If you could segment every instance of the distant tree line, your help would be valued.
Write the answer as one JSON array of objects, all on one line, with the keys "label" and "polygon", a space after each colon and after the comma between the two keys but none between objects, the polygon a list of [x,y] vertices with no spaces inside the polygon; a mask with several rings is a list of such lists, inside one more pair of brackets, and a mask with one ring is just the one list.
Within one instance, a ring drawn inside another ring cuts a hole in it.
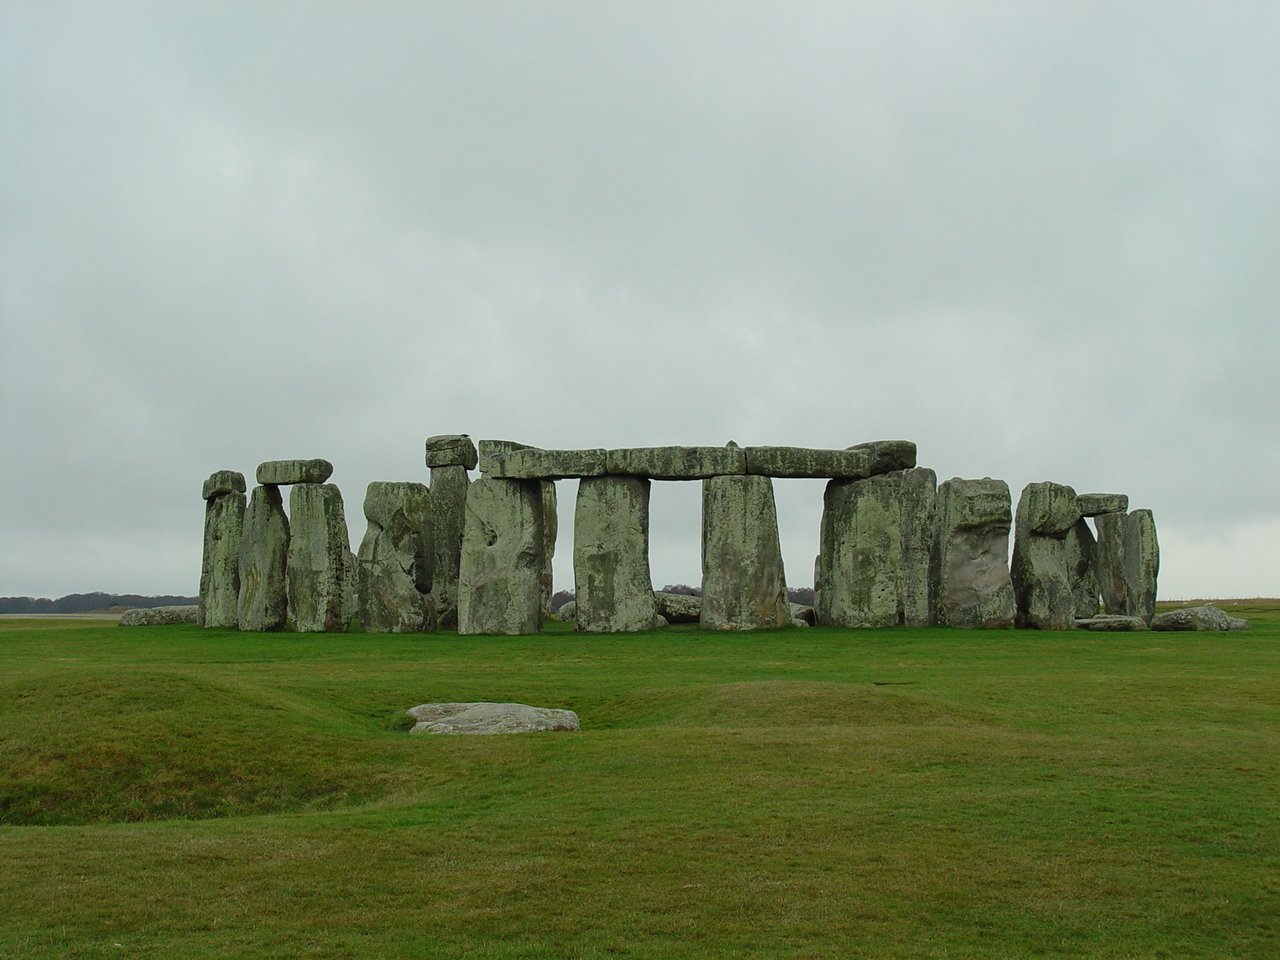
[{"label": "distant tree line", "polygon": [[82,613],[100,610],[115,606],[133,608],[147,608],[172,605],[193,605],[198,603],[198,597],[186,597],[170,595],[154,596],[122,595],[95,592],[82,594],[71,594],[56,599],[24,597],[0,597],[0,614],[27,614]]},{"label": "distant tree line", "polygon": [[[810,587],[788,588],[788,597],[790,602],[807,606],[812,606],[814,602],[814,590]],[[701,588],[682,584],[669,584],[662,587],[661,592],[698,597],[702,594]],[[558,610],[566,603],[575,599],[575,592],[566,590],[561,590],[554,593],[551,598],[550,605],[553,612]]]}]

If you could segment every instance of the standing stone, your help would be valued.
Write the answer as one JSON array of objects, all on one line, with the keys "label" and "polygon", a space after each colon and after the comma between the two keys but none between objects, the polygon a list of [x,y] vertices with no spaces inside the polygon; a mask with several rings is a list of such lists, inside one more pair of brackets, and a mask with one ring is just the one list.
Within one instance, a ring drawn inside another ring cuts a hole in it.
[{"label": "standing stone", "polygon": [[885,473],[861,480],[834,480],[826,487],[821,532],[821,550],[815,575],[815,603],[819,623],[850,627],[882,627],[900,624],[925,625],[929,622],[928,573],[936,479],[932,469],[914,468]]},{"label": "standing stone", "polygon": [[298,632],[345,632],[351,623],[344,618],[349,606],[350,549],[341,493],[334,484],[300,483],[292,487],[290,495],[290,524],[291,532],[287,564],[288,617],[292,629]]},{"label": "standing stone", "polygon": [[432,590],[439,628],[453,628],[457,626],[458,582],[466,507],[470,482],[466,467],[460,464],[431,467],[430,475],[430,490],[433,552],[432,575]]},{"label": "standing stone", "polygon": [[1106,614],[1142,617],[1149,624],[1154,615],[1159,561],[1159,549],[1152,511],[1143,509],[1126,513],[1101,514],[1094,519],[1098,530],[1096,564],[1096,572]]},{"label": "standing stone", "polygon": [[641,477],[605,475],[580,480],[575,508],[574,545],[574,563],[577,630],[581,632],[632,632],[654,629],[657,613],[649,566],[649,512],[650,480]]},{"label": "standing stone", "polygon": [[700,627],[712,630],[740,630],[765,629],[789,626],[791,618],[778,532],[772,480],[764,475],[716,476],[703,481],[702,566],[702,604]]},{"label": "standing stone", "polygon": [[1016,511],[1011,572],[1016,604],[1016,625],[1020,627],[1059,630],[1072,629],[1075,619],[1075,604],[1065,539],[1068,533],[1080,518],[1075,490],[1068,486],[1046,482],[1029,484],[1023,491]]},{"label": "standing stone", "polygon": [[357,556],[357,584],[359,617],[364,630],[370,632],[429,632],[435,628],[435,607],[430,595],[432,553],[431,540],[430,497],[428,487],[419,483],[374,482],[369,484],[363,507],[368,526]]},{"label": "standing stone", "polygon": [[987,478],[972,480],[954,478],[938,486],[933,542],[930,560],[930,590],[934,621],[939,625],[970,628],[1002,628],[1011,626],[1015,616],[1015,603],[1008,563],[1008,538],[1011,519],[1011,498],[1006,482]]},{"label": "standing stone", "polygon": [[279,487],[274,485],[259,485],[253,489],[243,520],[242,535],[239,557],[238,627],[243,631],[273,631],[282,629],[285,624],[287,613],[286,565],[290,541],[290,523],[285,513]]},{"label": "standing stone", "polygon": [[540,632],[542,623],[540,581],[544,540],[541,487],[538,481],[481,478],[468,490],[458,586],[458,633],[520,635]]},{"label": "standing stone", "polygon": [[544,619],[551,616],[551,598],[553,594],[553,561],[558,531],[557,497],[555,482],[550,480],[541,482],[543,513],[543,530],[544,534],[543,555],[543,568],[540,577],[540,585],[542,604],[542,615]]},{"label": "standing stone", "polygon": [[1099,610],[1099,587],[1095,571],[1096,557],[1096,539],[1087,521],[1082,516],[1068,531],[1064,539],[1064,548],[1070,585],[1072,591],[1074,612],[1076,619],[1087,619],[1096,617]]},{"label": "standing stone", "polygon": [[238,627],[239,573],[239,559],[246,503],[244,475],[231,471],[218,471],[203,484],[206,504],[201,574],[197,622],[204,627],[233,628]]}]

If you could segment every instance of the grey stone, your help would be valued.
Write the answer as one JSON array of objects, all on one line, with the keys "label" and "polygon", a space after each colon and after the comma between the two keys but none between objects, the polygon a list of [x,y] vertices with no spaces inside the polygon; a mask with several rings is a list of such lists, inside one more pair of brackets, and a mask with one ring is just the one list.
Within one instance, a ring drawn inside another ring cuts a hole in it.
[{"label": "grey stone", "polygon": [[1014,540],[1010,572],[1016,603],[1016,625],[1025,628],[1069,630],[1075,622],[1075,605],[1065,540],[1067,533],[1079,518],[1076,509],[1076,493],[1071,487],[1054,483],[1042,482],[1027,485],[1022,492],[1015,515]]},{"label": "grey stone", "polygon": [[433,552],[433,580],[432,593],[437,615],[437,623],[440,628],[455,628],[457,624],[458,582],[466,506],[470,481],[464,465],[433,467],[430,472],[430,488]]},{"label": "grey stone", "polygon": [[1146,622],[1140,617],[1118,616],[1095,616],[1086,618],[1079,618],[1074,621],[1076,628],[1092,631],[1109,632],[1133,632],[1144,631],[1148,629]]},{"label": "grey stone", "polygon": [[355,566],[359,617],[364,631],[401,633],[428,632],[435,629],[436,611],[431,595],[433,554],[431,539],[430,493],[426,485],[413,482],[374,482],[369,484],[363,507],[368,526],[358,552]]},{"label": "grey stone", "polygon": [[551,615],[551,599],[554,590],[553,579],[553,561],[558,533],[558,516],[556,487],[554,481],[541,481],[543,511],[543,564],[539,579],[542,615],[545,618]]},{"label": "grey stone", "polygon": [[813,625],[801,618],[791,618],[790,624],[792,627],[805,628]]},{"label": "grey stone", "polygon": [[904,440],[878,440],[855,445],[846,449],[853,451],[860,450],[866,451],[870,457],[869,470],[871,475],[913,468],[917,465],[917,448],[915,442]]},{"label": "grey stone", "polygon": [[581,479],[579,483],[575,512],[574,561],[577,631],[606,633],[650,630],[655,626],[657,613],[648,560],[650,482],[642,477],[608,475]]},{"label": "grey stone", "polygon": [[1150,620],[1150,629],[1154,631],[1225,631],[1249,629],[1250,625],[1247,620],[1230,617],[1226,612],[1213,605],[1202,605],[1171,610],[1157,614]]},{"label": "grey stone", "polygon": [[550,480],[599,476],[606,473],[606,453],[605,449],[563,450],[550,450],[528,447],[490,455],[486,462],[486,475],[497,478],[520,479],[545,479]]},{"label": "grey stone", "polygon": [[290,541],[290,529],[279,488],[274,485],[260,485],[253,489],[244,515],[239,561],[238,627],[243,631],[274,631],[284,628],[287,614],[286,562]]},{"label": "grey stone", "polygon": [[572,622],[576,620],[576,600],[570,600],[561,605],[556,614],[561,621]]},{"label": "grey stone", "polygon": [[818,623],[850,627],[884,627],[898,624],[925,625],[930,622],[928,577],[936,480],[933,470],[916,468],[880,474],[860,481],[831,481],[824,494],[820,552],[815,571],[815,603]]},{"label": "grey stone", "polygon": [[1159,549],[1154,520],[1150,510],[1141,509],[1125,514],[1115,513],[1098,515],[1095,519],[1098,533],[1095,569],[1106,614],[1140,616],[1149,623],[1154,615],[1159,565]]},{"label": "grey stone", "polygon": [[811,626],[816,625],[816,611],[814,607],[795,603],[790,603],[790,612],[793,624],[798,620],[807,626]]},{"label": "grey stone", "polygon": [[660,614],[655,616],[655,628],[664,628],[670,626],[670,621]]},{"label": "grey stone", "polygon": [[571,710],[537,707],[516,703],[469,702],[424,704],[409,709],[407,713],[417,721],[410,733],[447,734],[504,734],[563,731],[574,732],[580,729],[579,717]]},{"label": "grey stone", "polygon": [[463,634],[527,635],[540,632],[542,624],[541,580],[544,540],[541,485],[536,481],[482,478],[470,486],[467,497],[458,589],[458,633]]},{"label": "grey stone", "polygon": [[[244,492],[225,492],[206,499],[204,533],[197,622],[202,626],[217,628],[234,628],[238,627],[239,560],[246,500]],[[243,491],[243,476],[235,474],[240,477]]]},{"label": "grey stone", "polygon": [[332,463],[319,458],[307,460],[302,459],[269,461],[260,464],[257,468],[256,475],[257,483],[264,485],[286,485],[304,483],[323,484],[331,477],[334,469]]},{"label": "grey stone", "polygon": [[428,468],[452,466],[460,466],[468,470],[476,468],[478,457],[476,446],[468,435],[438,435],[427,438],[425,445],[425,463]]},{"label": "grey stone", "polygon": [[672,623],[695,623],[700,619],[702,603],[701,597],[657,591],[654,595],[658,613]]},{"label": "grey stone", "polygon": [[1079,514],[1083,517],[1092,517],[1107,513],[1126,513],[1129,505],[1129,498],[1126,494],[1088,493],[1077,495],[1077,507]]},{"label": "grey stone", "polygon": [[716,447],[691,447],[667,446],[663,447],[614,449],[607,451],[606,459],[607,473],[614,475],[632,475],[664,480],[693,480],[725,475],[746,475],[746,458],[744,450],[736,446]]},{"label": "grey stone", "polygon": [[125,611],[121,616],[118,623],[119,626],[148,626],[197,623],[198,605],[171,605],[148,608],[136,608]]},{"label": "grey stone", "polygon": [[869,451],[862,449],[836,450],[765,446],[745,448],[747,474],[784,478],[862,478],[870,475],[871,456]]},{"label": "grey stone", "polygon": [[1067,532],[1064,538],[1064,549],[1069,581],[1072,590],[1074,615],[1078,619],[1093,618],[1098,614],[1100,607],[1100,593],[1094,568],[1096,561],[1096,539],[1087,521],[1082,517]]},{"label": "grey stone", "polygon": [[202,499],[207,501],[215,497],[226,494],[237,493],[244,494],[246,490],[245,478],[242,473],[230,470],[221,470],[213,472],[208,479],[204,481],[202,491]]},{"label": "grey stone", "polygon": [[345,617],[349,609],[350,547],[341,493],[334,484],[296,483],[290,491],[290,537],[286,573],[289,624],[296,632],[345,632],[351,624]]},{"label": "grey stone", "polygon": [[1008,564],[1008,539],[1011,516],[1011,500],[1008,488],[1004,481],[987,478],[972,480],[954,478],[938,485],[934,537],[930,561],[930,590],[934,621],[939,625],[968,628],[1004,628],[1012,625],[1015,615],[1015,602]]},{"label": "grey stone", "polygon": [[530,445],[508,440],[480,440],[478,446],[478,464],[482,476],[491,476],[495,469],[500,469],[503,459],[509,454],[516,451],[531,449]]},{"label": "grey stone", "polygon": [[701,629],[725,631],[787,627],[791,618],[779,541],[772,479],[762,476],[716,476],[703,481],[702,550],[702,606],[700,620]]}]

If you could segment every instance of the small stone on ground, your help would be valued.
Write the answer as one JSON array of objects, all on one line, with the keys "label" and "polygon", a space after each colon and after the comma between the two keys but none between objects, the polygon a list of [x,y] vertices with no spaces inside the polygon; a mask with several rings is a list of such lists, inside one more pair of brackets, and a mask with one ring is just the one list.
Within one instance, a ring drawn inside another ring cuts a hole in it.
[{"label": "small stone on ground", "polygon": [[499,734],[580,730],[578,716],[571,710],[536,707],[518,703],[462,702],[458,703],[428,703],[411,708],[406,712],[418,722],[409,733],[456,734]]}]

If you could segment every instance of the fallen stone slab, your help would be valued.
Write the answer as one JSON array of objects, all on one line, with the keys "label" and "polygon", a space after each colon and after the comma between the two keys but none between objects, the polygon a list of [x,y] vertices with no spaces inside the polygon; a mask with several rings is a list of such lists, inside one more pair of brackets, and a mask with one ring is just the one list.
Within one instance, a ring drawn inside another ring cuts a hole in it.
[{"label": "fallen stone slab", "polygon": [[551,450],[530,447],[511,451],[504,454],[493,454],[486,462],[487,466],[486,475],[494,478],[558,480],[601,476],[606,473],[606,450],[602,448],[577,450]]},{"label": "fallen stone slab", "polygon": [[661,591],[655,591],[654,596],[658,613],[672,623],[689,623],[698,622],[701,613],[702,601],[700,597],[682,594],[677,594]]},{"label": "fallen stone slab", "polygon": [[864,449],[841,450],[770,446],[744,447],[747,474],[783,478],[859,479],[870,475],[871,453]]},{"label": "fallen stone slab", "polygon": [[1109,513],[1124,513],[1128,511],[1129,499],[1126,494],[1100,493],[1086,493],[1077,495],[1077,509],[1081,517],[1092,517]]},{"label": "fallen stone slab", "polygon": [[237,471],[227,470],[219,470],[211,474],[209,478],[204,481],[202,491],[202,499],[207,501],[215,497],[235,493],[245,494],[246,490],[246,482],[243,474]]},{"label": "fallen stone slab", "polygon": [[668,447],[628,448],[609,450],[606,455],[606,473],[611,474],[640,476],[662,480],[695,480],[721,476],[739,476],[747,474],[745,450],[735,446],[717,447]]},{"label": "fallen stone slab", "polygon": [[1139,617],[1117,615],[1113,616],[1100,615],[1095,617],[1079,618],[1074,621],[1076,628],[1093,631],[1108,632],[1131,632],[1146,631],[1148,627],[1143,619]]},{"label": "fallen stone slab", "polygon": [[572,710],[537,707],[518,703],[458,702],[454,703],[429,703],[410,708],[406,713],[418,721],[409,733],[468,735],[505,734],[562,731],[576,732],[581,729],[577,714]]},{"label": "fallen stone slab", "polygon": [[331,477],[334,467],[329,461],[317,458],[308,460],[301,459],[269,461],[259,464],[256,471],[257,483],[265,485],[287,485],[305,483],[323,484]]},{"label": "fallen stone slab", "polygon": [[914,442],[905,440],[878,440],[855,445],[846,449],[851,451],[862,450],[869,454],[869,475],[873,475],[914,468],[917,464],[917,447]]},{"label": "fallen stone slab", "polygon": [[468,435],[438,435],[427,438],[425,445],[425,463],[428,468],[451,466],[461,466],[469,470],[477,466],[478,456],[476,446]]},{"label": "fallen stone slab", "polygon": [[197,623],[198,605],[173,605],[148,608],[136,608],[125,611],[120,617],[119,626],[146,626]]},{"label": "fallen stone slab", "polygon": [[1214,605],[1201,605],[1168,611],[1155,615],[1151,620],[1150,629],[1154,631],[1221,631],[1246,630],[1250,628],[1249,621],[1233,617]]}]

